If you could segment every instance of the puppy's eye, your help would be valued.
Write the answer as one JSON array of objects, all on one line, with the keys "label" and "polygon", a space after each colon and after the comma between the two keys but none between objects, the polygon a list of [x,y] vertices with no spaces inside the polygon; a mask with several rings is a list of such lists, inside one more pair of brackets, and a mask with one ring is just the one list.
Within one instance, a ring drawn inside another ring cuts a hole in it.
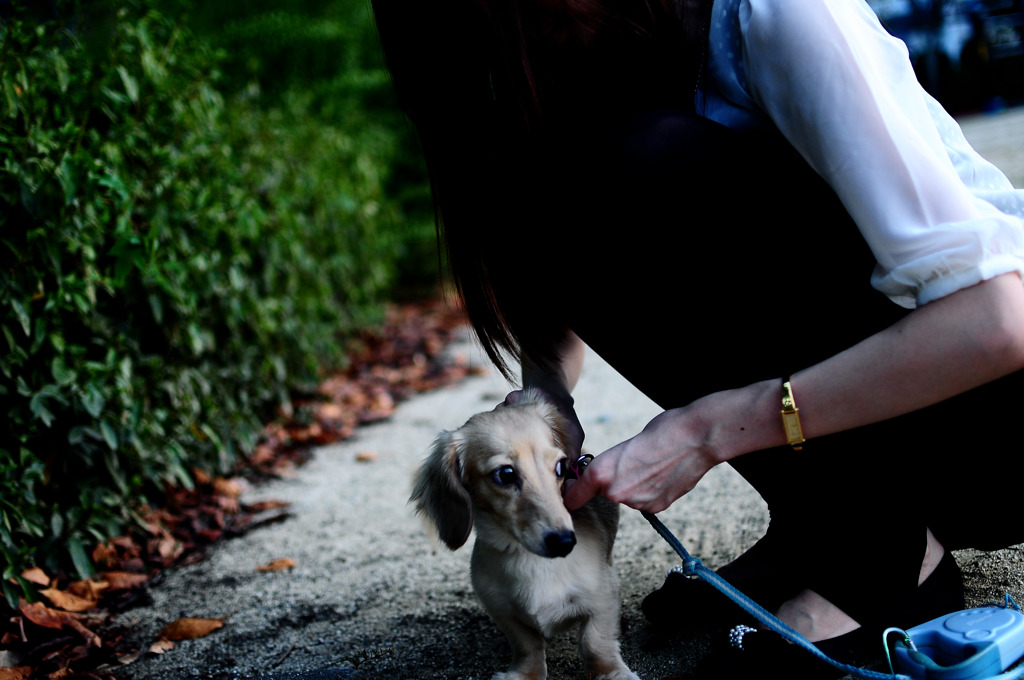
[{"label": "puppy's eye", "polygon": [[515,484],[518,478],[518,477],[513,467],[509,466],[503,466],[493,471],[491,476],[493,481],[500,486]]},{"label": "puppy's eye", "polygon": [[566,459],[562,459],[556,463],[555,469],[555,473],[556,477],[560,479],[564,477],[566,473],[568,460]]}]

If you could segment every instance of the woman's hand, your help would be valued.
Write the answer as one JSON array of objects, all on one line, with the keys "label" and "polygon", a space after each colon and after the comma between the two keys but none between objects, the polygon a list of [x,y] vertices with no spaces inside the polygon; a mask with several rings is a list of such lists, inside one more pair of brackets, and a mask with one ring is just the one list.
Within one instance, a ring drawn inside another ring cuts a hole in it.
[{"label": "woman's hand", "polygon": [[571,510],[581,507],[593,496],[601,495],[635,509],[656,513],[666,509],[676,500],[691,490],[713,466],[744,453],[785,443],[779,416],[781,391],[779,382],[769,380],[752,384],[744,388],[719,392],[704,397],[684,407],[668,410],[658,415],[638,434],[596,457],[579,480],[571,484],[564,497],[565,505]]},{"label": "woman's hand", "polygon": [[718,461],[708,438],[709,430],[689,407],[667,411],[657,416],[636,436],[613,447],[595,458],[579,480],[571,483],[563,499],[570,510],[577,509],[597,494],[636,509],[656,513],[662,511],[691,489]]}]

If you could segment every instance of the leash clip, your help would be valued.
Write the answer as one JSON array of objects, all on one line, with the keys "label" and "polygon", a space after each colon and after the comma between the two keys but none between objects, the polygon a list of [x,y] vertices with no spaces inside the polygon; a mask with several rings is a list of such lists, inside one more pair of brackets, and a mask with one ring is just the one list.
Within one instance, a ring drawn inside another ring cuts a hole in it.
[{"label": "leash clip", "polygon": [[595,456],[588,454],[581,454],[574,463],[568,463],[566,477],[568,479],[579,480],[586,469],[593,460]]}]

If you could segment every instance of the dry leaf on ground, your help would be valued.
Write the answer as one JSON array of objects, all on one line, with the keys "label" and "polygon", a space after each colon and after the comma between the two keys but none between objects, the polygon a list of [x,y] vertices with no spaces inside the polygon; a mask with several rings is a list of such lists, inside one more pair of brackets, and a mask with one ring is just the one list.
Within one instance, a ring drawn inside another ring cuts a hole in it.
[{"label": "dry leaf on ground", "polygon": [[68,585],[67,592],[82,599],[92,601],[93,605],[97,603],[103,594],[110,586],[109,582],[101,579],[91,578],[72,582]]},{"label": "dry leaf on ground", "polygon": [[147,653],[160,655],[174,648],[175,644],[173,641],[165,639],[159,639],[150,646]]},{"label": "dry leaf on ground", "polygon": [[230,479],[217,477],[213,482],[213,489],[215,494],[232,498],[236,498],[240,496],[242,492],[242,484],[236,479]]},{"label": "dry leaf on ground", "polygon": [[149,577],[144,574],[119,571],[109,571],[100,573],[100,577],[109,584],[108,590],[112,591],[127,590],[140,586],[146,583]]},{"label": "dry leaf on ground", "polygon": [[277,500],[266,500],[246,504],[245,509],[250,512],[261,512],[278,509],[287,508],[291,506],[291,503],[287,501]]},{"label": "dry leaf on ground", "polygon": [[34,567],[24,571],[21,575],[21,577],[33,584],[48,587],[50,584],[50,577],[40,568]]},{"label": "dry leaf on ground", "polygon": [[264,565],[257,567],[257,571],[279,571],[296,567],[296,563],[292,560],[288,558],[281,558]]},{"label": "dry leaf on ground", "polygon": [[82,612],[87,611],[95,607],[98,602],[94,599],[89,599],[67,592],[54,588],[48,588],[40,591],[54,606],[61,610],[73,612]]},{"label": "dry leaf on ground", "polygon": [[163,639],[173,641],[194,639],[203,637],[224,626],[224,618],[194,618],[186,617],[173,622],[164,628],[160,634]]},{"label": "dry leaf on ground", "polygon": [[58,630],[63,628],[67,620],[67,613],[47,607],[41,603],[38,602],[30,604],[22,602],[19,607],[19,611],[31,622],[41,627]]}]

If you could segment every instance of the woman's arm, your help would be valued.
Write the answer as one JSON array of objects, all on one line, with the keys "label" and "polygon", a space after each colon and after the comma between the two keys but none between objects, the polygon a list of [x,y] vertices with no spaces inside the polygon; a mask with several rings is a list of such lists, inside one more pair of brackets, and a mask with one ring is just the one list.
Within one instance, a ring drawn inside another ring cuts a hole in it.
[{"label": "woman's arm", "polygon": [[522,363],[522,381],[524,387],[537,387],[556,397],[569,397],[577,382],[581,373],[585,354],[585,346],[581,339],[569,331],[555,350],[560,360],[557,364],[537,363],[524,356]]},{"label": "woman's arm", "polygon": [[[791,380],[809,450],[814,438],[895,417],[938,402],[1024,368],[1024,286],[1019,275],[1012,272],[962,290],[917,309],[896,324],[841,353],[792,376]],[[649,423],[641,433],[598,456],[580,481],[573,484],[564,497],[567,508],[576,509],[597,493],[636,509],[659,512],[690,490],[712,466],[746,453],[786,444],[780,418],[781,378],[707,396],[684,407],[664,412]],[[974,427],[977,414],[965,414],[964,423],[952,423],[950,427]]]},{"label": "woman's arm", "polygon": [[[558,409],[559,413],[569,421],[569,432],[570,450],[566,452],[572,457],[580,455],[584,436],[584,432],[574,409],[574,401],[571,394],[581,374],[585,353],[585,345],[575,333],[568,332],[559,344],[554,348],[558,361],[534,361],[524,355],[522,361],[522,387],[540,389]],[[516,403],[521,398],[522,390],[516,390],[507,395],[503,404]]]},{"label": "woman's arm", "polygon": [[[969,148],[956,124],[919,85],[904,43],[887,34],[866,3],[847,0],[739,0],[738,18],[742,79],[751,101],[836,192],[875,255],[877,263],[871,285],[906,307],[922,305],[1001,273],[1024,270],[1024,192],[1014,191],[1008,180]],[[998,195],[1002,209],[998,210],[988,202]]]}]

